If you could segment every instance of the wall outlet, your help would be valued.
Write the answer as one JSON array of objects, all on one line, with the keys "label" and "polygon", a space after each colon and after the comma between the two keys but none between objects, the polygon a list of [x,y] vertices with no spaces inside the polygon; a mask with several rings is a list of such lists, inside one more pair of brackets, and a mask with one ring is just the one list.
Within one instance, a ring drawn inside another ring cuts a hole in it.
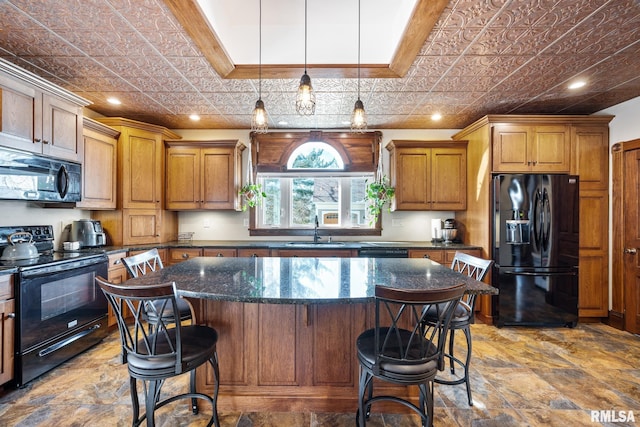
[{"label": "wall outlet", "polygon": [[243,225],[247,227],[249,227],[249,219],[247,218],[246,217],[243,221]]},{"label": "wall outlet", "polygon": [[208,219],[204,219],[203,222],[203,228],[210,228],[210,220]]},{"label": "wall outlet", "polygon": [[402,227],[403,225],[403,221],[400,219],[392,219],[392,226],[395,227]]}]

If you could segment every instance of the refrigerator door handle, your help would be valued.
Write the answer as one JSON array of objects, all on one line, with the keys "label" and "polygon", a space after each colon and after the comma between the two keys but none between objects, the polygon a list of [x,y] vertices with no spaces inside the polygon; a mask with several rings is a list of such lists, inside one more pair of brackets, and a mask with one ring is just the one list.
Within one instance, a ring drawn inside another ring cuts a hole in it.
[{"label": "refrigerator door handle", "polygon": [[542,200],[542,210],[541,214],[542,218],[542,228],[541,232],[542,238],[542,244],[545,251],[548,251],[551,221],[550,202],[548,193],[546,187],[543,191]]},{"label": "refrigerator door handle", "polygon": [[533,232],[535,247],[540,248],[542,237],[542,232],[544,221],[542,196],[539,189],[536,189],[534,194],[533,209]]}]

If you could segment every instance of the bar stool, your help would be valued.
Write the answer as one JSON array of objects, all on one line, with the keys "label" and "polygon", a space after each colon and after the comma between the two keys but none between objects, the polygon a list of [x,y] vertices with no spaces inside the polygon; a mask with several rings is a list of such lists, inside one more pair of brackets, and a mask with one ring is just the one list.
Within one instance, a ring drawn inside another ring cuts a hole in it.
[{"label": "bar stool", "polygon": [[[375,289],[375,328],[367,330],[357,338],[356,345],[360,368],[358,407],[356,415],[356,423],[361,427],[365,427],[366,421],[369,417],[372,404],[381,401],[390,401],[402,404],[420,415],[424,427],[431,426],[433,422],[433,381],[438,371],[444,368],[443,349],[447,334],[447,329],[455,308],[463,294],[465,287],[461,285],[441,290],[415,290],[391,288],[378,285]],[[419,389],[419,405],[397,396],[385,395],[374,395],[374,378],[403,386],[416,385]],[[434,313],[438,317],[432,322],[426,322],[424,318],[427,312]]]},{"label": "bar stool", "polygon": [[[197,399],[206,400],[211,404],[213,413],[207,425],[219,427],[217,411],[217,401],[219,386],[219,372],[217,350],[218,332],[211,327],[200,325],[190,325],[184,326],[179,322],[165,322],[163,312],[168,309],[177,312],[177,300],[174,282],[145,286],[134,286],[123,284],[113,284],[98,276],[96,282],[102,290],[114,311],[124,351],[124,360],[127,364],[130,378],[130,390],[133,414],[132,425],[137,426],[146,420],[147,427],[155,427],[154,411],[179,399],[190,398],[193,413],[198,414]],[[188,392],[160,399],[162,386],[167,378],[190,372],[190,387]],[[213,397],[196,391],[196,368],[208,362],[213,370],[215,384]],[[145,403],[145,413],[141,416],[137,386],[138,379],[143,382],[143,392]],[[152,331],[147,328],[144,313],[153,313],[158,320]]]},{"label": "bar stool", "polygon": [[[472,342],[470,330],[470,326],[474,321],[474,315],[476,294],[465,294],[455,309],[449,328],[448,345],[448,351],[444,353],[445,358],[449,359],[451,375],[455,375],[455,364],[461,366],[464,371],[464,375],[460,379],[449,380],[437,377],[435,378],[435,382],[439,384],[451,385],[466,384],[467,395],[469,405],[473,406],[469,374],[469,366],[471,358],[472,348]],[[452,269],[482,282],[492,264],[493,260],[487,260],[470,255],[462,252],[456,251],[451,266]],[[455,330],[462,330],[465,335],[467,350],[464,362],[454,355]],[[428,321],[432,321],[433,316],[427,316]]]}]

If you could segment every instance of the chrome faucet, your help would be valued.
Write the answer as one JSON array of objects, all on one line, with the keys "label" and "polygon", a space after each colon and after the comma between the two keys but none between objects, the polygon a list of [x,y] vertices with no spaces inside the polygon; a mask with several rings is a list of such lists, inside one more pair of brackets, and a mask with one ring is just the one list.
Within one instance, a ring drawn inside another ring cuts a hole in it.
[{"label": "chrome faucet", "polygon": [[318,233],[318,229],[319,225],[318,217],[316,214],[315,218],[314,237],[313,239],[314,243],[318,243],[318,242],[321,238]]}]

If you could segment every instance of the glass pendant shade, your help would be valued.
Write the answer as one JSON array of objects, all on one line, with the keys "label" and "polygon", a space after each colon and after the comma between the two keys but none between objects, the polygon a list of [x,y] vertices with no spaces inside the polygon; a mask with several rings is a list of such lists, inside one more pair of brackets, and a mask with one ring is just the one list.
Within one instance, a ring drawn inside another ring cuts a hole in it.
[{"label": "glass pendant shade", "polygon": [[266,133],[268,130],[268,123],[266,110],[263,101],[259,98],[253,111],[251,125],[251,130],[257,133]]},{"label": "glass pendant shade", "polygon": [[315,106],[316,102],[315,98],[315,94],[312,87],[310,78],[305,71],[301,79],[297,94],[296,101],[296,110],[298,114],[305,115],[313,115],[315,112]]},{"label": "glass pendant shade", "polygon": [[366,114],[363,103],[359,98],[355,103],[354,109],[351,118],[351,132],[364,132],[367,128],[367,119]]}]

